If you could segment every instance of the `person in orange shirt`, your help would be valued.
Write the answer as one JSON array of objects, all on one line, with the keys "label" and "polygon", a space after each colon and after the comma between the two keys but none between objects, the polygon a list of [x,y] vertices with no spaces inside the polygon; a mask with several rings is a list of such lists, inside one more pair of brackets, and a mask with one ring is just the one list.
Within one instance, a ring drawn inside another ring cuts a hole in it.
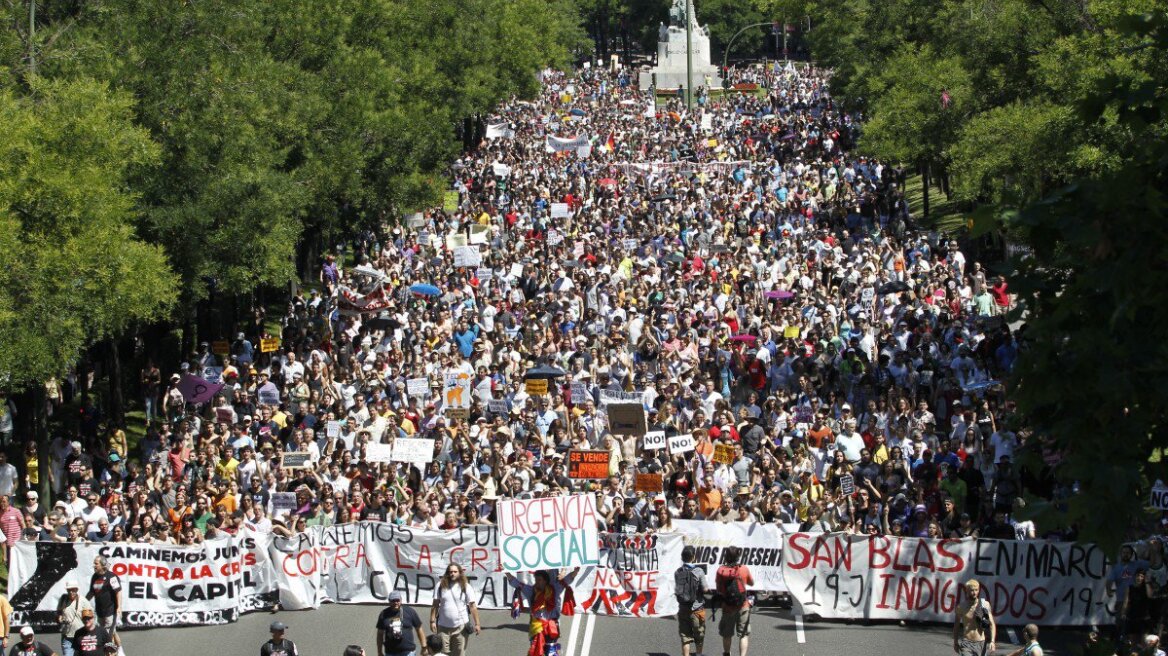
[{"label": "person in orange shirt", "polygon": [[699,510],[704,517],[708,517],[712,513],[718,509],[722,501],[722,492],[715,484],[712,472],[706,471],[703,476],[702,481],[697,490],[697,497]]},{"label": "person in orange shirt", "polygon": [[806,440],[809,447],[818,449],[822,448],[827,444],[831,444],[834,440],[834,435],[830,427],[826,425],[823,414],[817,415],[811,428],[807,430]]}]

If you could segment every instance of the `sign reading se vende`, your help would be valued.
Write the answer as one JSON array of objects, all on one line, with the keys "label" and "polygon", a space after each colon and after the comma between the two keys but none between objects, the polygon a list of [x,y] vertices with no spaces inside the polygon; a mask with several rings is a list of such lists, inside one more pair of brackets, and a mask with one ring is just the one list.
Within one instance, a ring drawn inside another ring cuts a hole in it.
[{"label": "sign reading se vende", "polygon": [[573,450],[569,452],[568,477],[574,479],[603,479],[608,477],[610,453],[606,451],[592,450]]}]

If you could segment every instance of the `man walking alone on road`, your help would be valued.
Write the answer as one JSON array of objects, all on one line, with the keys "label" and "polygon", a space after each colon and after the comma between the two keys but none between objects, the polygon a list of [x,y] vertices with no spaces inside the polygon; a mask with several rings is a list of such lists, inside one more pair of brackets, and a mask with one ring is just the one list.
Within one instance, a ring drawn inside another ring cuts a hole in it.
[{"label": "man walking alone on road", "polygon": [[[958,607],[953,628],[953,649],[960,656],[983,656],[996,650],[996,625],[988,602],[980,598],[980,583],[974,579],[965,583],[966,598],[962,604]],[[987,645],[987,631],[989,640]]]},{"label": "man walking alone on road", "polygon": [[719,568],[716,575],[716,591],[722,602],[723,613],[719,623],[719,633],[722,638],[723,648],[723,656],[730,656],[733,637],[738,635],[740,656],[747,656],[749,643],[751,603],[746,591],[747,587],[754,584],[751,573],[747,567],[739,564],[741,549],[736,546],[727,547],[724,553],[724,565]]},{"label": "man walking alone on road", "polygon": [[691,656],[691,644],[694,648],[693,654],[698,655],[703,653],[705,630],[705,620],[704,597],[706,592],[704,571],[693,564],[697,550],[692,546],[685,546],[681,554],[683,565],[675,571],[675,589],[678,602],[678,629],[682,645],[682,656]]}]

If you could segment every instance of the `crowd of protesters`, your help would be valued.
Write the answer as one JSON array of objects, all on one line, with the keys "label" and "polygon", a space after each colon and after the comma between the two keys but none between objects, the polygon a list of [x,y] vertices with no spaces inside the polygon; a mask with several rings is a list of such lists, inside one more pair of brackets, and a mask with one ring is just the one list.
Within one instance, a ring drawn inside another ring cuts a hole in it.
[{"label": "crowd of protesters", "polygon": [[[1015,517],[1025,489],[1054,500],[1072,493],[1013,463],[1028,441],[999,380],[1013,367],[1020,344],[1004,315],[1011,303],[1007,281],[967,258],[957,241],[916,230],[905,199],[903,171],[852,153],[861,125],[829,97],[827,70],[778,66],[737,74],[760,85],[758,91],[703,94],[692,112],[677,98],[651,106],[629,72],[590,68],[573,77],[547,71],[538,99],[506,103],[489,122],[503,129],[453,164],[452,201],[340,249],[323,260],[318,285],[294,295],[280,318],[257,310],[222,355],[205,342],[172,373],[147,364],[140,372],[147,436],[132,448],[123,432],[86,407],[77,434],[55,436],[47,455],[28,442],[21,461],[10,465],[0,452],[0,528],[9,543],[22,539],[195,544],[246,528],[283,534],[370,519],[438,529],[492,522],[498,498],[594,492],[608,531],[668,531],[674,519],[774,522],[814,530],[929,537],[1074,538],[1073,527],[1039,527]],[[611,433],[604,403],[614,392],[643,401],[649,430],[693,436],[695,450],[681,454],[641,449],[638,436]],[[434,438],[434,461],[425,467],[366,460],[367,443]],[[608,479],[570,479],[565,458],[573,448],[609,451]],[[447,411],[441,389],[448,372],[470,375],[475,397],[466,415]],[[202,374],[217,367],[225,386],[212,401],[194,406],[182,390],[182,376]],[[528,395],[524,375],[535,366],[560,368],[546,395]],[[548,152],[546,136],[590,136],[589,152]],[[661,473],[664,486],[657,494],[633,491],[636,473]],[[52,500],[37,497],[39,458],[50,458]],[[455,266],[455,249],[482,240],[476,266]],[[293,509],[273,512],[273,494],[294,492]],[[307,468],[282,467],[283,453],[307,453]],[[714,462],[716,444],[733,444],[733,462]],[[428,393],[409,395],[408,380],[427,378]],[[584,385],[584,400],[572,403],[571,385]],[[280,339],[274,353],[260,348],[268,338]]]}]

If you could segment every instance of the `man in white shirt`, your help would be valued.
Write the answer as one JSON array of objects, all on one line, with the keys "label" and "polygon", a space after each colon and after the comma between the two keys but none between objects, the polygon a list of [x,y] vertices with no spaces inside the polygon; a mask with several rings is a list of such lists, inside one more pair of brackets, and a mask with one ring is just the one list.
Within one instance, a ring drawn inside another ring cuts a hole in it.
[{"label": "man in white shirt", "polygon": [[856,430],[856,420],[853,418],[848,418],[844,423],[844,427],[840,434],[836,437],[836,445],[838,449],[843,451],[846,460],[853,465],[859,462],[861,451],[866,447],[862,437]]},{"label": "man in white shirt", "polygon": [[96,492],[91,492],[86,499],[86,507],[80,511],[79,515],[87,524],[86,533],[98,532],[98,525],[100,521],[104,520],[108,521],[108,514],[102,506],[98,505],[99,498]]},{"label": "man in white shirt", "polygon": [[6,496],[12,499],[19,480],[19,474],[16,468],[12,464],[7,461],[7,456],[5,452],[0,451],[0,495]]}]

